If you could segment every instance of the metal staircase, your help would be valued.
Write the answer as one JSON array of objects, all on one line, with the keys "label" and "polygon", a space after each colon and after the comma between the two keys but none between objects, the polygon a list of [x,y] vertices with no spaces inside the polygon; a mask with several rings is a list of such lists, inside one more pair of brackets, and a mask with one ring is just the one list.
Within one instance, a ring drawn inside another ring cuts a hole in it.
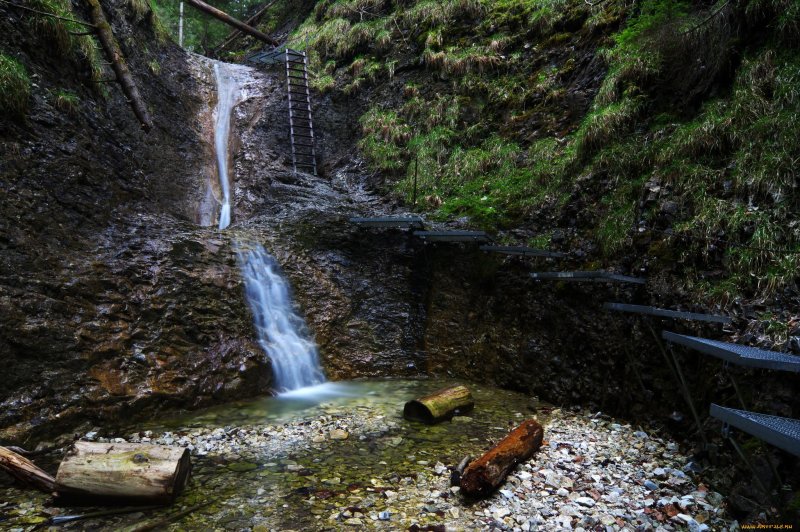
[{"label": "metal staircase", "polygon": [[289,121],[293,168],[295,172],[299,170],[317,175],[317,170],[310,94],[308,82],[307,57],[305,53],[286,48],[284,53],[286,69]]}]

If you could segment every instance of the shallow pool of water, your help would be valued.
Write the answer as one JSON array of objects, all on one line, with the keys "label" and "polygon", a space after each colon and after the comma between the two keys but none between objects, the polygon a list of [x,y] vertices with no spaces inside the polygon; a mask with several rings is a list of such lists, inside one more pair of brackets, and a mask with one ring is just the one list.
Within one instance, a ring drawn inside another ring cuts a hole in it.
[{"label": "shallow pool of water", "polygon": [[[203,505],[170,526],[173,530],[204,529],[244,530],[249,529],[312,530],[337,528],[345,519],[331,521],[330,516],[349,506],[364,514],[390,511],[396,518],[386,522],[369,521],[371,525],[393,527],[404,514],[417,522],[434,522],[442,516],[420,513],[416,483],[434,477],[435,464],[455,465],[466,455],[478,456],[524,419],[534,416],[536,401],[523,394],[467,383],[476,402],[472,414],[432,426],[409,422],[401,418],[404,402],[443,387],[464,382],[440,380],[384,380],[329,383],[277,397],[265,397],[178,415],[103,435],[134,440],[148,438],[150,442],[192,446],[194,473],[188,488],[172,508],[148,512],[144,515],[112,517],[99,521],[106,527],[120,528],[140,521],[173,514],[181,508]],[[71,525],[75,528],[98,524],[98,520]],[[386,491],[398,493],[396,500],[386,496]]]}]

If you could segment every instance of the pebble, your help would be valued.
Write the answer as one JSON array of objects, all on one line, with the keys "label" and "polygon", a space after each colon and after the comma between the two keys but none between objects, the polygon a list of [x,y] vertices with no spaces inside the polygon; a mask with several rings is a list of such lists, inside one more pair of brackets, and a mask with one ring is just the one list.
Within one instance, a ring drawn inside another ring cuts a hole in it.
[{"label": "pebble", "polygon": [[344,440],[348,438],[350,434],[346,431],[341,429],[334,429],[330,431],[329,437],[333,440]]},{"label": "pebble", "polygon": [[592,507],[596,505],[595,500],[589,497],[579,497],[575,499],[576,500],[574,501],[582,506],[588,507]]},{"label": "pebble", "polygon": [[658,489],[660,487],[656,483],[650,480],[646,480],[643,484],[646,489],[653,491]]}]

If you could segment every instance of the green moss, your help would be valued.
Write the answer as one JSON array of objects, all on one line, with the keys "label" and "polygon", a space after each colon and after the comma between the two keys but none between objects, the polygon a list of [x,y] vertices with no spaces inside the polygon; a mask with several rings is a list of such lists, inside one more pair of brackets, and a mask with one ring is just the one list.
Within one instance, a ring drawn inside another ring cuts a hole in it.
[{"label": "green moss", "polygon": [[30,87],[31,83],[25,68],[21,63],[12,57],[4,54],[0,54],[0,110],[13,116],[18,117],[24,117],[27,111],[30,94]]}]

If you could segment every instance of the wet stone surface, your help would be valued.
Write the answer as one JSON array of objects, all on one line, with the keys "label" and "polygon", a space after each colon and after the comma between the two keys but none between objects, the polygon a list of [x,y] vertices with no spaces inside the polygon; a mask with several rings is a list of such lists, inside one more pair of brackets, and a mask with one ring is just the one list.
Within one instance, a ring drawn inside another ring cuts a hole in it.
[{"label": "wet stone surface", "polygon": [[[87,438],[108,441],[123,440],[183,446],[191,450],[195,470],[188,488],[172,507],[69,524],[67,529],[126,529],[194,507],[187,516],[159,528],[175,530],[463,530],[726,530],[731,526],[722,509],[722,497],[691,473],[677,443],[601,415],[555,409],[521,394],[470,384],[477,406],[471,415],[433,426],[407,422],[400,417],[404,401],[454,383],[441,381],[363,381],[329,385],[322,390],[336,395],[318,397],[268,398],[236,403],[133,430],[96,430]],[[484,501],[466,501],[451,484],[452,470],[465,455],[478,456],[525,418],[536,416],[545,426],[545,445],[531,460],[518,466],[496,493]],[[30,530],[53,514],[88,513],[91,508],[48,508],[46,496],[9,488],[0,491],[0,528]]]}]

